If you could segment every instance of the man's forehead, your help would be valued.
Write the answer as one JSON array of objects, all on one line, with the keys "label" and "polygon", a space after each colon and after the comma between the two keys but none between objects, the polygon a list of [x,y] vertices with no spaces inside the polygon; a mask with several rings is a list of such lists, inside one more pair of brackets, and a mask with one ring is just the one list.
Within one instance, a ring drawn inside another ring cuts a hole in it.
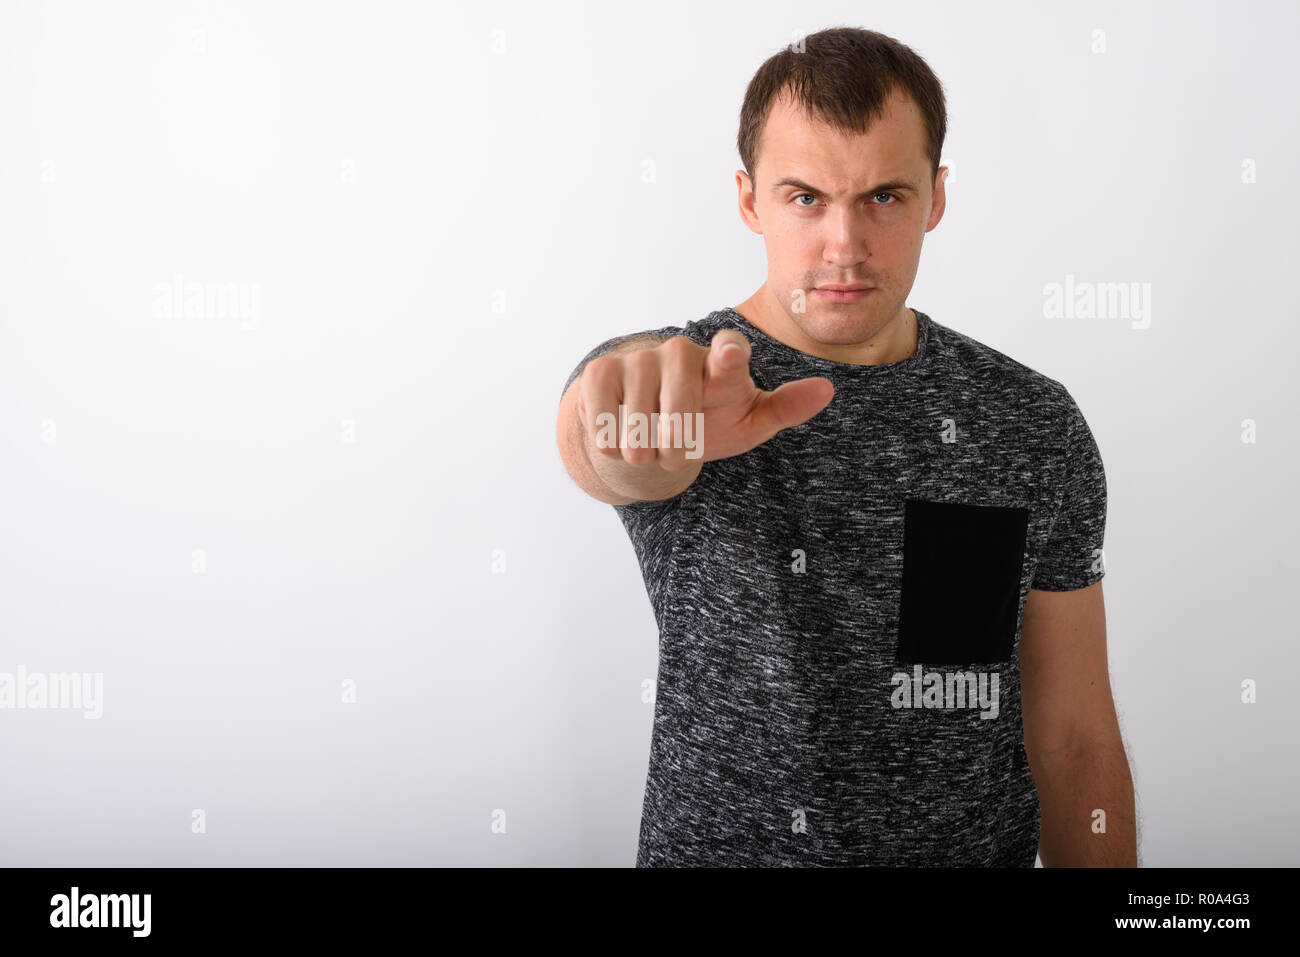
[{"label": "man's forehead", "polygon": [[768,175],[787,176],[805,179],[810,176],[843,176],[847,172],[879,178],[893,179],[910,173],[915,165],[928,163],[924,146],[924,129],[917,112],[905,109],[908,104],[894,101],[881,117],[874,117],[866,134],[835,128],[785,100],[775,103],[763,133],[758,161],[768,168]]},{"label": "man's forehead", "polygon": [[775,137],[759,157],[763,177],[775,185],[788,181],[832,192],[859,188],[863,182],[899,184],[916,180],[929,163],[923,151],[902,138],[884,137],[868,141],[860,139],[835,143],[822,138],[792,137]]}]

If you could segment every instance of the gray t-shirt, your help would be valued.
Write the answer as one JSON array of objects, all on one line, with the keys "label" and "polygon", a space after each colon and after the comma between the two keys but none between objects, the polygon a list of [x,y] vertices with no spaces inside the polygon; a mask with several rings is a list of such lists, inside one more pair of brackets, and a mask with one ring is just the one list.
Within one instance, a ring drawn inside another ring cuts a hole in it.
[{"label": "gray t-shirt", "polygon": [[[648,331],[659,336],[684,335],[705,346],[720,328],[737,328],[752,342],[751,375],[763,390],[813,374],[830,378],[837,392],[821,414],[742,455],[705,463],[695,483],[674,499],[615,507],[635,548],[660,634],[655,708],[636,866],[1034,866],[1040,832],[1040,805],[1023,746],[1018,655],[1021,618],[1029,589],[1079,589],[1101,580],[1107,490],[1098,445],[1066,387],[916,310],[919,343],[914,356],[888,365],[858,366],[813,357],[775,340],[726,307],[688,325]],[[594,348],[570,375],[566,388],[590,359],[629,337],[621,335]]]}]

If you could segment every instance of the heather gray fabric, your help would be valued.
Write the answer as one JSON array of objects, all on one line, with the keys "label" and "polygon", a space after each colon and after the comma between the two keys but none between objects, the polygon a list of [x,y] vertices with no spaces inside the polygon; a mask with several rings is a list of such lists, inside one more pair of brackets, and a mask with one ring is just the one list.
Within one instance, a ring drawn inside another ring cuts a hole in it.
[{"label": "heather gray fabric", "polygon": [[[1100,580],[1107,493],[1102,462],[1092,432],[1065,386],[916,311],[919,344],[913,357],[888,365],[854,366],[811,357],[769,337],[728,307],[694,323],[649,331],[658,336],[684,335],[705,346],[720,328],[738,328],[752,343],[751,375],[764,390],[813,374],[835,384],[835,398],[819,415],[741,456],[706,463],[692,487],[672,500],[615,507],[635,547],[660,635],[656,703],[636,866],[1034,866],[1040,831],[1040,806],[1023,747],[1018,660],[1020,621],[1028,590],[1075,590]],[[942,687],[926,695],[930,672],[985,682],[986,699],[969,708]],[[588,362],[628,335],[593,348],[569,377],[566,388]]]}]

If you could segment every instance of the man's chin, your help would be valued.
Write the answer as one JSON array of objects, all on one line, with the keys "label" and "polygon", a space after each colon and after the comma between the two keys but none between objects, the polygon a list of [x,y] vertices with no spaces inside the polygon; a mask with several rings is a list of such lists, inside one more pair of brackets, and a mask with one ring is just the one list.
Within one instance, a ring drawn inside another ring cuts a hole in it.
[{"label": "man's chin", "polygon": [[799,324],[805,335],[814,341],[824,345],[837,346],[857,345],[868,340],[878,331],[876,323],[856,317],[833,317],[821,317],[813,319],[802,317]]}]

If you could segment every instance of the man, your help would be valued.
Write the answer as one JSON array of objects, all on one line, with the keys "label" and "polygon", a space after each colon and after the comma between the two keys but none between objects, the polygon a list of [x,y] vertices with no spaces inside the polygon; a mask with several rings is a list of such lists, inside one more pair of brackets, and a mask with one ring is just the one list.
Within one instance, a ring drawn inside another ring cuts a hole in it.
[{"label": "man", "polygon": [[583,491],[616,508],[633,542],[661,636],[650,762],[637,865],[906,865],[1004,866],[1136,865],[1134,793],[1109,686],[1101,580],[1106,491],[1102,462],[1090,428],[1065,386],[907,306],[924,237],[944,215],[946,167],[938,166],[947,117],[941,83],[914,51],[879,33],[837,27],[769,58],[750,83],[741,114],[737,181],[741,217],[767,245],[768,278],[747,301],[694,322],[613,339],[593,349],[568,378],[559,411],[556,436],[566,468]]}]

